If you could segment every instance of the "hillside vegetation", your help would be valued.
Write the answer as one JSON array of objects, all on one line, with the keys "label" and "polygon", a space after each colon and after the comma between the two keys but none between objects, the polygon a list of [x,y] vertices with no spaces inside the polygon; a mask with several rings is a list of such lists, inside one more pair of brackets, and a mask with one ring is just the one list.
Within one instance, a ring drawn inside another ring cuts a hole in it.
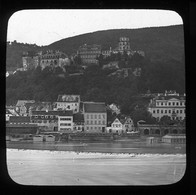
[{"label": "hillside vegetation", "polygon": [[55,50],[59,50],[64,52],[69,55],[75,53],[79,47],[84,44],[101,44],[103,49],[109,49],[111,46],[113,50],[117,45],[120,37],[125,36],[130,38],[130,45],[132,50],[141,50],[145,52],[146,56],[150,58],[153,61],[159,60],[160,61],[166,61],[169,59],[173,59],[181,61],[184,63],[184,40],[183,25],[175,25],[177,26],[160,27],[156,27],[136,29],[120,29],[100,31],[80,35],[60,40],[51,44],[47,46],[42,47],[32,44],[25,44],[21,43],[13,42],[7,46],[7,58],[6,67],[22,67],[22,55],[23,51],[31,51],[29,50],[37,51],[50,49]]}]

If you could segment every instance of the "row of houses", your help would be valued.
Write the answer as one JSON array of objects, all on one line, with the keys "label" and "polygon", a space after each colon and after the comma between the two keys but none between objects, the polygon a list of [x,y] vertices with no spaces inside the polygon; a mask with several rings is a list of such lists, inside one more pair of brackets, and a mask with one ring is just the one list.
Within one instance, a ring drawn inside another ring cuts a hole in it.
[{"label": "row of houses", "polygon": [[[19,100],[16,105],[15,108],[11,107],[7,107],[6,112],[6,121],[9,127],[13,125],[17,126],[17,120],[14,125],[13,119],[9,120],[11,116],[22,118],[20,120],[24,117],[30,117],[30,123],[36,125],[40,129],[47,131],[58,131],[71,132],[78,131],[93,132],[97,132],[104,133],[102,132],[119,133],[127,133],[140,130],[141,134],[145,135],[149,135],[153,134],[162,135],[169,133],[184,133],[186,129],[182,126],[178,127],[164,127],[161,131],[159,125],[155,124],[140,124],[136,127],[134,127],[133,120],[129,117],[123,118],[125,119],[115,118],[108,126],[107,113],[107,108],[118,114],[120,113],[120,109],[114,104],[109,105],[111,106],[106,106],[104,102],[84,102],[80,100],[80,95],[59,95],[56,102],[52,103],[48,102],[36,102],[33,100]],[[180,95],[173,91],[166,91],[165,94],[159,94],[153,98],[151,100],[148,107],[148,111],[152,114],[152,116],[160,120],[164,115],[168,116],[172,119],[177,119],[181,121],[185,119],[185,95]],[[169,112],[170,109],[173,112]],[[158,112],[156,111],[161,110]]]}]

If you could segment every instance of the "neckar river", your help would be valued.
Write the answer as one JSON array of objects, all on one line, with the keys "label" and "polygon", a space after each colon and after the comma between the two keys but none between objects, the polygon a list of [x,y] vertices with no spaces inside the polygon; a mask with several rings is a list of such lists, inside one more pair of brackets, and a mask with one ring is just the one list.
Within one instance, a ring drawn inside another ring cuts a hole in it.
[{"label": "neckar river", "polygon": [[176,144],[160,143],[156,143],[150,144],[145,141],[142,141],[138,139],[133,139],[135,140],[131,140],[104,142],[80,142],[76,141],[62,142],[52,142],[54,143],[46,142],[21,141],[15,142],[7,141],[6,146],[7,144],[7,148],[24,149],[42,150],[63,151],[85,152],[92,152],[113,153],[139,153],[144,154],[148,153],[155,154],[157,153],[162,154],[185,154],[186,152],[186,144]]}]

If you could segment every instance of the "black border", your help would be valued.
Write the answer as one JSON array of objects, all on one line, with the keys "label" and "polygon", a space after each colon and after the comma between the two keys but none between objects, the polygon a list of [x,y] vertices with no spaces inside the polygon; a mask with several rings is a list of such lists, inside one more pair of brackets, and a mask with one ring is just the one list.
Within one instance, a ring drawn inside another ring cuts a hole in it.
[{"label": "black border", "polygon": [[[192,149],[190,153],[190,142],[191,144],[191,148],[195,145],[194,142],[192,133],[194,129],[189,120],[193,119],[192,110],[187,108],[191,107],[189,99],[190,97],[190,77],[193,76],[189,68],[191,63],[190,54],[190,21],[193,26],[194,19],[189,16],[191,9],[191,13],[195,13],[193,9],[196,5],[192,2],[186,1],[174,1],[169,0],[147,1],[142,0],[126,1],[122,0],[113,2],[95,1],[85,1],[79,2],[75,0],[67,1],[60,0],[40,1],[31,0],[30,2],[22,0],[15,1],[7,0],[8,1],[0,0],[0,57],[1,55],[0,62],[1,87],[5,82],[6,46],[6,42],[7,24],[10,16],[15,12],[24,9],[166,9],[176,11],[182,17],[184,24],[185,45],[186,71],[187,116],[187,167],[185,176],[178,183],[170,185],[156,186],[110,186],[102,187],[94,186],[80,187],[70,186],[66,187],[58,186],[24,186],[14,183],[7,174],[6,155],[5,131],[3,131],[5,124],[5,115],[3,111],[5,108],[5,93],[1,93],[0,98],[1,102],[0,107],[1,115],[0,120],[1,124],[0,139],[1,154],[0,163],[1,164],[0,169],[0,188],[3,188],[7,193],[12,192],[17,193],[21,192],[25,194],[30,192],[43,194],[48,193],[53,193],[57,191],[61,193],[74,194],[88,193],[92,194],[96,193],[101,194],[163,194],[174,194],[178,193],[187,194],[193,193],[193,188],[190,192],[190,184],[193,184],[190,179],[191,174],[191,179],[195,179],[193,170],[196,166],[190,163],[194,154]],[[4,88],[0,91],[5,92]]]}]

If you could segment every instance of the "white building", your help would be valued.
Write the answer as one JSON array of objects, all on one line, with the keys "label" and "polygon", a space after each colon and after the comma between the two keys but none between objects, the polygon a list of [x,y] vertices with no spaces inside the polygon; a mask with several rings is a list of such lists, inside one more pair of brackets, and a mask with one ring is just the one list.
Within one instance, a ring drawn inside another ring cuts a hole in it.
[{"label": "white building", "polygon": [[135,130],[133,120],[129,117],[128,117],[124,119],[120,119],[116,118],[111,125],[111,128],[107,128],[109,129],[109,133],[120,133],[118,134],[132,132]]},{"label": "white building", "polygon": [[186,116],[185,111],[185,107],[186,99],[185,101],[186,96],[185,94],[183,95],[179,95],[181,94],[174,92],[176,91],[166,91],[165,94],[158,94],[155,98],[151,99],[148,109],[148,110],[152,115],[152,117],[156,117],[159,121],[161,117],[165,116],[165,115],[170,117],[173,120],[183,120]]},{"label": "white building", "polygon": [[73,113],[75,113],[79,112],[80,100],[80,95],[59,95],[56,103],[56,108],[62,110],[66,110],[71,111],[72,109]]},{"label": "white building", "polygon": [[73,111],[65,111],[61,113],[60,113],[58,117],[58,131],[66,132],[70,132],[73,131]]}]

